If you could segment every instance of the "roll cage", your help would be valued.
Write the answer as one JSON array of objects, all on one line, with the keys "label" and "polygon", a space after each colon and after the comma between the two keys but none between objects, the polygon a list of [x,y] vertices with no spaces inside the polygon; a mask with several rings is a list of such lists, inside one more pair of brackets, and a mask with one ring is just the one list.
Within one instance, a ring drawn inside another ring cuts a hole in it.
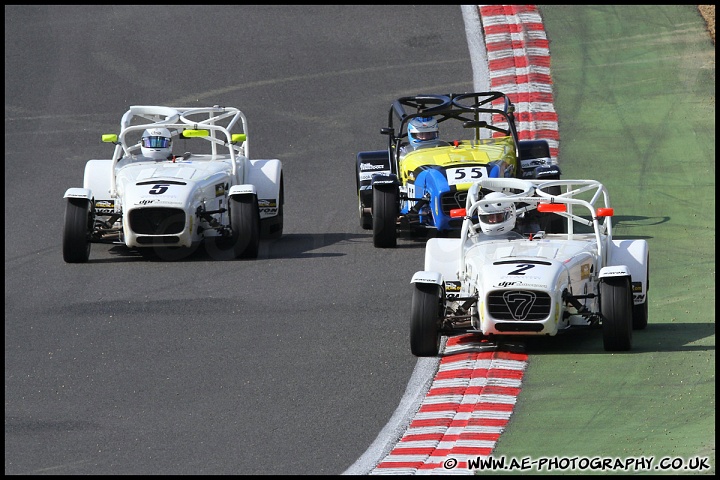
[{"label": "roll cage", "polygon": [[[229,155],[233,177],[237,176],[236,156],[249,157],[249,144],[247,134],[247,121],[245,116],[238,108],[217,106],[209,107],[200,107],[131,106],[121,119],[120,134],[104,134],[101,141],[116,144],[112,159],[113,163],[111,185],[111,198],[117,197],[115,167],[122,158],[140,152],[141,143],[129,140],[128,135],[151,128],[167,128],[173,137],[190,138],[199,138],[209,141],[212,158],[218,155],[218,146],[227,147],[227,152],[220,155]],[[232,133],[238,129],[243,133]]]},{"label": "roll cage", "polygon": [[[598,255],[595,266],[598,271],[610,263],[609,246],[612,241],[612,219],[614,211],[610,204],[609,193],[604,185],[594,180],[525,180],[509,178],[487,178],[472,185],[468,191],[465,209],[458,213],[464,217],[461,233],[461,245],[470,237],[477,236],[479,227],[476,223],[477,211],[485,194],[489,191],[504,192],[508,197],[507,201],[516,203],[518,214],[534,210],[559,215],[566,220],[566,233],[555,235],[572,241],[575,235],[592,235],[596,243]],[[592,232],[588,233],[576,231],[575,223],[592,228]],[[464,264],[465,248],[460,249],[460,266]],[[559,188],[560,194],[549,193]],[[579,207],[582,214],[573,211]]]},{"label": "roll cage", "polygon": [[519,159],[518,138],[514,117],[515,107],[503,92],[489,91],[457,94],[453,93],[438,95],[418,95],[399,98],[391,104],[388,115],[388,126],[381,129],[381,134],[389,136],[388,148],[391,159],[391,172],[397,175],[399,170],[400,147],[407,138],[407,123],[414,118],[433,116],[439,124],[452,119],[462,123],[463,128],[474,129],[473,141],[478,142],[483,138],[480,132],[489,131],[495,136],[512,136],[516,155]]}]

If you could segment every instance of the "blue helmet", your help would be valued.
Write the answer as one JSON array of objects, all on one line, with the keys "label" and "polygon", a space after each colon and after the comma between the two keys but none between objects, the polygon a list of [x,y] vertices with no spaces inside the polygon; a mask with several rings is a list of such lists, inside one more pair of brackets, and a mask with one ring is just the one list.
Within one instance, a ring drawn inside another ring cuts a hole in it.
[{"label": "blue helmet", "polygon": [[408,140],[413,147],[417,147],[422,144],[438,139],[439,133],[438,123],[434,117],[416,117],[408,122]]}]

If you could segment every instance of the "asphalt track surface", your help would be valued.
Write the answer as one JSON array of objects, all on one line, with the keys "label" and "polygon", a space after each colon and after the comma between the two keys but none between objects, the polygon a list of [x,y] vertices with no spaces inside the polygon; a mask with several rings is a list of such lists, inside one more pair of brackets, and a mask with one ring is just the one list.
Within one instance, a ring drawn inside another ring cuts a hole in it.
[{"label": "asphalt track surface", "polygon": [[[474,80],[459,6],[251,7],[6,7],[6,107],[5,474],[339,474],[359,458],[394,414],[417,363],[408,346],[409,277],[422,265],[422,244],[405,240],[396,251],[374,250],[370,236],[358,226],[352,165],[356,151],[385,147],[378,130],[394,97],[412,93],[472,90]],[[650,327],[637,337],[631,354],[607,355],[593,336],[529,343],[530,362],[516,411],[494,454],[513,456],[710,456],[714,473],[714,300],[715,175],[714,49],[693,7],[542,7],[551,49],[561,136],[560,163],[566,177],[598,178],[608,184],[621,216],[619,235],[648,237],[651,253]],[[130,104],[209,105],[218,103],[240,107],[249,116],[253,158],[280,158],[284,162],[287,195],[285,237],[262,246],[258,261],[219,263],[201,252],[182,262],[149,262],[113,247],[94,246],[89,265],[64,265],[60,244],[64,189],[80,184],[85,160],[109,156],[98,135],[115,131],[121,115]],[[705,210],[688,212],[688,190]]]}]

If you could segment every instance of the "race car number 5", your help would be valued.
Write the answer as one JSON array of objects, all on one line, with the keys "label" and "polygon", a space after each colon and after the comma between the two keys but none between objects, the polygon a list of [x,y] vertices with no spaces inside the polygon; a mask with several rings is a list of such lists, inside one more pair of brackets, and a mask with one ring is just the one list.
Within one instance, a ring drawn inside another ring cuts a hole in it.
[{"label": "race car number 5", "polygon": [[170,185],[168,184],[155,184],[149,191],[150,195],[151,194],[157,195],[165,193],[168,189]]},{"label": "race car number 5", "polygon": [[476,167],[447,168],[446,173],[449,185],[453,185],[478,181],[478,180],[487,176],[487,172],[485,167],[476,166]]}]

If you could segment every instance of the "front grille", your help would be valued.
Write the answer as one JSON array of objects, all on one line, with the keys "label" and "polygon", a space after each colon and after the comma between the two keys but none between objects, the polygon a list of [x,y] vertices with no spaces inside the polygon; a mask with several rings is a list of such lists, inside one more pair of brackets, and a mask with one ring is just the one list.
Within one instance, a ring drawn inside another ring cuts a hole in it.
[{"label": "front grille", "polygon": [[150,207],[131,210],[129,216],[130,227],[134,233],[145,235],[160,235],[179,234],[184,230],[185,224],[185,214],[183,209],[159,207]]},{"label": "front grille", "polygon": [[492,318],[503,321],[540,321],[544,320],[549,316],[552,304],[550,296],[545,292],[540,292],[528,290],[500,290],[490,292],[487,297],[487,304],[489,313]]},{"label": "front grille", "polygon": [[466,208],[465,207],[467,195],[467,191],[450,191],[442,194],[440,200],[441,204],[441,208],[444,215],[449,216],[452,209]]}]

